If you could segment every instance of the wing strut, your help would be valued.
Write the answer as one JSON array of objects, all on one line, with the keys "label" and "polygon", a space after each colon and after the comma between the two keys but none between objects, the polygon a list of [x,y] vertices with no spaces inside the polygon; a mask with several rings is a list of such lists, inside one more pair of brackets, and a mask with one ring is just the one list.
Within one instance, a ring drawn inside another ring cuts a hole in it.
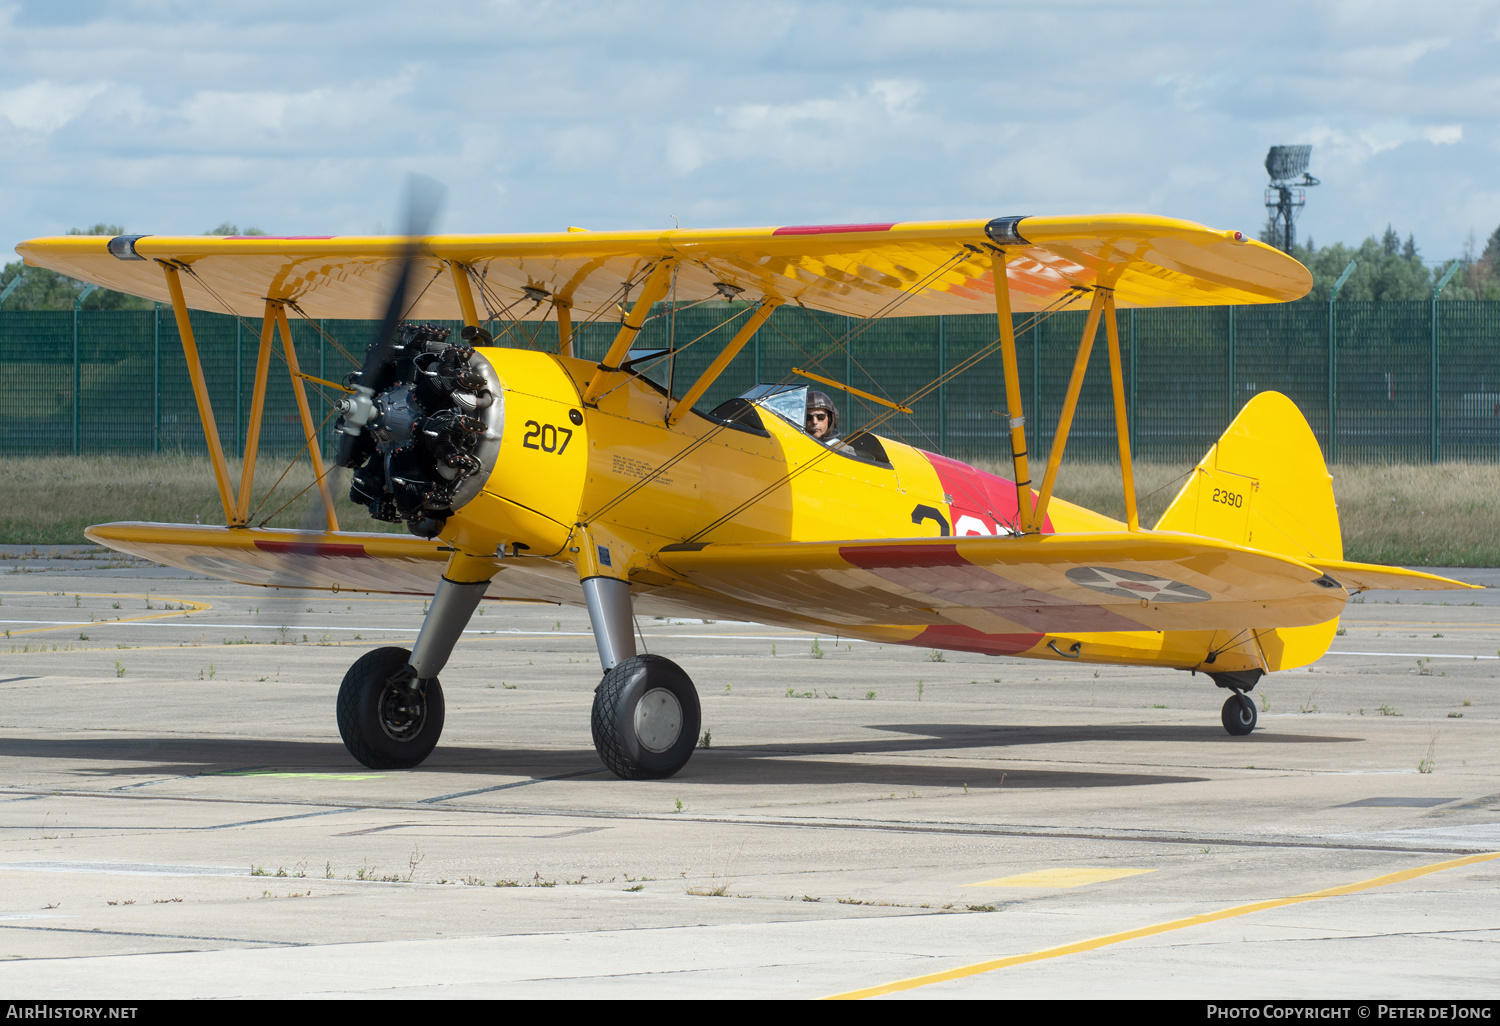
[{"label": "wing strut", "polygon": [[269,366],[276,327],[276,302],[267,300],[261,333],[249,422],[247,428],[238,504],[235,515],[228,520],[229,526],[243,527],[248,524],[250,512],[249,507],[253,487],[268,379]]},{"label": "wing strut", "polygon": [[1113,391],[1113,402],[1121,466],[1123,492],[1129,531],[1136,532],[1140,530],[1137,510],[1129,430],[1120,353],[1117,313],[1115,308],[1114,291],[1106,289],[1104,314]]},{"label": "wing strut", "polygon": [[1109,290],[1095,287],[1086,322],[1079,345],[1056,431],[1055,431],[1033,520],[1033,527],[1045,522],[1046,508],[1049,503],[1075,413],[1087,367]]},{"label": "wing strut", "polygon": [[1024,533],[1038,533],[1044,520],[1034,512],[1020,383],[1008,277],[1004,251],[997,248],[993,265],[994,290],[1002,353],[1003,368],[1007,395],[1007,409],[1017,495],[1017,505]]},{"label": "wing strut", "polygon": [[234,523],[236,507],[227,464],[217,428],[181,283],[178,265],[163,260],[159,262],[164,271],[188,371],[227,523]]},{"label": "wing strut", "polygon": [[294,394],[304,429],[308,455],[319,490],[325,516],[326,530],[332,532],[339,530],[332,496],[328,485],[316,428],[312,419],[304,382],[298,363],[290,327],[283,304],[278,302],[274,306]]},{"label": "wing strut", "polygon": [[682,398],[675,403],[667,419],[668,427],[673,426],[685,416],[769,317],[785,301],[779,298],[767,296],[721,352]]},{"label": "wing strut", "polygon": [[455,261],[449,261],[448,266],[460,308],[461,317],[467,327],[480,327],[480,322],[470,283],[468,266]]},{"label": "wing strut", "polygon": [[594,405],[604,393],[607,382],[618,370],[628,351],[635,342],[652,305],[666,296],[673,278],[676,262],[672,259],[662,259],[647,278],[641,295],[622,324],[612,345],[599,364],[582,397],[583,405]]}]

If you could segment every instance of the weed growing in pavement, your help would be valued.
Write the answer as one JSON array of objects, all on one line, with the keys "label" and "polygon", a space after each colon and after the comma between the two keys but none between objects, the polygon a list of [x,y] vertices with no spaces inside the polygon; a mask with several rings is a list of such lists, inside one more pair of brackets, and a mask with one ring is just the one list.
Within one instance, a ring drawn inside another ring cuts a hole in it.
[{"label": "weed growing in pavement", "polygon": [[115,664],[115,670],[117,678],[124,678],[126,671],[122,662],[116,659]]},{"label": "weed growing in pavement", "polygon": [[819,639],[815,637],[812,642],[810,653],[814,659],[822,659],[825,654],[819,643]]},{"label": "weed growing in pavement", "polygon": [[675,812],[680,813],[683,809],[683,803],[680,797],[675,799]]},{"label": "weed growing in pavement", "polygon": [[1428,749],[1425,757],[1419,761],[1418,768],[1418,772],[1422,774],[1430,774],[1434,772],[1435,768],[1435,749],[1439,734],[1436,730],[1431,736]]},{"label": "weed growing in pavement", "polygon": [[413,851],[409,857],[409,870],[404,882],[411,882],[416,869],[425,857],[420,851],[418,846],[414,846]]},{"label": "weed growing in pavement", "polygon": [[644,884],[638,884],[622,889],[627,892],[638,892],[644,889]]},{"label": "weed growing in pavement", "polygon": [[1387,704],[1383,704],[1377,708],[1382,716],[1402,716],[1403,714],[1396,708]]},{"label": "weed growing in pavement", "polygon": [[924,690],[924,681],[919,678],[917,685],[917,696],[919,703],[922,699]]},{"label": "weed growing in pavement", "polygon": [[711,732],[705,729],[699,741],[698,747],[704,749],[711,749]]},{"label": "weed growing in pavement", "polygon": [[942,662],[946,661],[945,651],[938,649],[930,649],[928,655],[928,660],[932,662]]}]

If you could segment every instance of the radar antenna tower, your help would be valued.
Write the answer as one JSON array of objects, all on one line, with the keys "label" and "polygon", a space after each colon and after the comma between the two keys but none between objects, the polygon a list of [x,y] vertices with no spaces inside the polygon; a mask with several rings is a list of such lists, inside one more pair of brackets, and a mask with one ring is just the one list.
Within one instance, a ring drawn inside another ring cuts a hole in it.
[{"label": "radar antenna tower", "polygon": [[1305,188],[1319,185],[1321,181],[1307,173],[1312,145],[1271,146],[1265,161],[1265,167],[1271,179],[1270,185],[1265,192],[1265,204],[1269,213],[1270,243],[1286,253],[1290,253],[1295,243],[1295,221],[1305,204]]}]

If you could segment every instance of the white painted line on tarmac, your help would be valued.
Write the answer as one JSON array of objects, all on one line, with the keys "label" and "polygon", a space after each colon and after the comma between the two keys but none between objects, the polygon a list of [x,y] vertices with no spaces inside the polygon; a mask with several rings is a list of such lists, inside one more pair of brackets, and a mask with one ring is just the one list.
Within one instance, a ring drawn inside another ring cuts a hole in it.
[{"label": "white painted line on tarmac", "polygon": [[[185,619],[170,623],[115,621],[100,620],[92,621],[0,620],[0,624],[26,624],[94,628],[119,626],[128,627],[247,630],[251,629],[300,633],[331,631],[418,634],[421,626],[337,626],[302,623],[289,623],[285,625],[212,623]],[[729,634],[662,634],[653,631],[645,636],[652,638],[773,641],[803,641],[811,634],[776,636]],[[593,638],[593,632],[538,631],[515,629],[487,629],[469,628],[462,632],[466,635],[513,635],[517,636]],[[842,643],[871,643],[859,639],[839,636]],[[814,636],[835,637],[832,631]]]},{"label": "white painted line on tarmac", "polygon": [[1500,655],[1477,655],[1446,653],[1441,654],[1394,652],[1338,651],[1329,650],[1325,655],[1351,656],[1375,656],[1432,659],[1493,660],[1500,659]]}]

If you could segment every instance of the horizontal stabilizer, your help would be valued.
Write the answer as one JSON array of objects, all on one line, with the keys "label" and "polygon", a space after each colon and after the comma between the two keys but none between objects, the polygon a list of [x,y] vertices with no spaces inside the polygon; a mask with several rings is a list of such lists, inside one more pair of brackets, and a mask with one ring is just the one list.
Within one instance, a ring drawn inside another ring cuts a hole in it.
[{"label": "horizontal stabilizer", "polygon": [[1305,562],[1337,580],[1352,594],[1368,590],[1411,590],[1418,591],[1479,589],[1484,586],[1463,582],[1432,574],[1400,567],[1321,559],[1303,558]]}]

